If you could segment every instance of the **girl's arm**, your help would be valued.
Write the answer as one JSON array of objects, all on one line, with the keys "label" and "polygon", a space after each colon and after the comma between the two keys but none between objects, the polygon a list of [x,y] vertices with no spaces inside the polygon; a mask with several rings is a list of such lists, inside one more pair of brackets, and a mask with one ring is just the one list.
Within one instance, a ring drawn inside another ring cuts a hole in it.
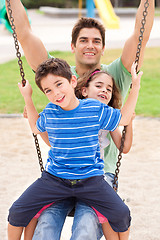
[{"label": "girl's arm", "polygon": [[[135,114],[134,114],[129,124],[128,126],[127,124],[126,131],[126,132],[124,144],[123,153],[125,153],[125,154],[129,152],[131,148],[132,144],[133,136],[133,132],[132,123],[135,116]],[[111,132],[110,133],[113,140],[117,148],[120,149],[121,144],[121,140],[122,136],[121,132],[119,128],[118,127],[115,131]]]},{"label": "girl's arm", "polygon": [[36,134],[40,134],[41,132],[37,129],[36,124],[37,120],[39,117],[39,115],[33,103],[32,98],[32,90],[31,86],[27,80],[26,83],[26,84],[23,88],[22,84],[18,83],[18,86],[21,93],[24,98],[25,103],[28,117],[28,119],[32,132]]},{"label": "girl's arm", "polygon": [[125,126],[129,124],[133,114],[134,113],[137,101],[140,87],[140,80],[143,73],[143,72],[138,73],[140,74],[136,74],[136,65],[137,64],[133,63],[131,68],[132,80],[132,87],[129,94],[127,99],[124,105],[121,110],[122,117],[121,118],[119,125]]}]

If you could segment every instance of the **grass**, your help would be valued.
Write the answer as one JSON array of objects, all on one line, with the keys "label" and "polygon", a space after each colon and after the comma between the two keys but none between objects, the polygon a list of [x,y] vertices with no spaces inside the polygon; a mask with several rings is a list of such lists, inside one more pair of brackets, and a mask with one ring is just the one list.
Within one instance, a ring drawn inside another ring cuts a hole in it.
[{"label": "grass", "polygon": [[156,8],[155,11],[155,17],[159,17],[160,15],[160,8]]},{"label": "grass", "polygon": [[[159,69],[160,63],[160,48],[147,48],[145,53],[144,60],[143,68],[142,69],[144,73],[142,79],[141,83],[141,87],[138,101],[136,109],[136,114],[141,116],[160,117],[160,109],[159,105],[160,101],[160,73]],[[21,81],[17,60],[14,60],[0,65],[0,113],[22,113],[24,106],[24,101],[20,93],[17,85],[18,81]],[[33,88],[33,99],[35,104],[38,111],[39,112],[45,107],[48,101],[44,95],[37,87],[34,82],[34,74],[23,56],[23,66],[25,70],[25,78],[29,80]],[[110,50],[106,50],[104,55],[101,62],[107,64],[111,62],[121,55],[121,49],[114,49]],[[70,52],[58,52],[50,53],[55,56],[66,60],[71,65],[75,65],[74,59],[74,55]]]}]

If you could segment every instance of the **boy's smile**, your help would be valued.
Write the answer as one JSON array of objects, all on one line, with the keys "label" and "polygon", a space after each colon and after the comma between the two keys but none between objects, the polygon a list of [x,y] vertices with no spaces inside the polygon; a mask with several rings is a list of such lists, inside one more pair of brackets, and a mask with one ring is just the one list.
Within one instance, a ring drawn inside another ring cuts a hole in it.
[{"label": "boy's smile", "polygon": [[41,80],[41,85],[45,94],[49,100],[50,101],[55,104],[59,106],[64,110],[71,110],[77,107],[79,103],[79,101],[76,97],[74,91],[75,86],[76,88],[77,81],[75,77],[73,76],[69,83],[69,80],[65,78],[60,76],[56,76],[52,74],[49,74]]}]

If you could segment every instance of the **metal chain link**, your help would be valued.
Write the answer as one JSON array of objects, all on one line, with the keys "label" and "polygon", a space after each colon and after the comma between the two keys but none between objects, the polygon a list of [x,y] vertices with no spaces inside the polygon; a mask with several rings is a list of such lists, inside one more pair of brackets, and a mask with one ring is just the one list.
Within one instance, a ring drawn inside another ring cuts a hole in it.
[{"label": "metal chain link", "polygon": [[142,27],[140,29],[139,43],[138,43],[136,56],[135,61],[136,64],[137,62],[136,72],[138,67],[140,55],[143,38],[143,35],[145,30],[146,18],[148,14],[148,10],[149,4],[148,0],[146,0],[146,3],[145,1],[144,6],[143,17],[141,21]]},{"label": "metal chain link", "polygon": [[41,154],[41,152],[38,140],[37,135],[33,133],[33,135],[34,139],[37,152],[39,163],[41,172],[43,172],[44,171],[43,162]]},{"label": "metal chain link", "polygon": [[[146,2],[144,4],[144,8],[142,22],[141,20],[142,27],[140,29],[139,42],[137,46],[137,50],[136,54],[135,63],[137,63],[136,69],[136,73],[137,72],[139,61],[141,49],[142,46],[143,36],[145,30],[146,18],[148,14],[148,10],[149,4],[148,0],[146,0]],[[124,144],[126,133],[126,126],[124,126],[124,128],[122,132],[121,145],[119,150],[118,159],[116,166],[117,167],[115,171],[115,174],[113,186],[114,190],[117,191],[118,187],[118,175],[120,170],[119,169],[121,165],[122,154],[124,146]]]},{"label": "metal chain link", "polygon": [[[9,17],[10,23],[13,33],[12,33],[14,40],[15,47],[16,51],[16,55],[18,59],[18,63],[20,70],[20,74],[22,78],[22,84],[24,87],[26,83],[25,76],[23,68],[23,64],[21,58],[21,54],[19,50],[19,46],[17,38],[16,29],[15,25],[14,24],[14,19],[12,14],[11,3],[10,5],[10,0],[6,0],[7,2],[7,6]],[[33,134],[34,139],[37,152],[39,161],[39,166],[40,164],[41,173],[44,170],[43,163],[41,155],[41,153],[38,141],[37,135]]]}]

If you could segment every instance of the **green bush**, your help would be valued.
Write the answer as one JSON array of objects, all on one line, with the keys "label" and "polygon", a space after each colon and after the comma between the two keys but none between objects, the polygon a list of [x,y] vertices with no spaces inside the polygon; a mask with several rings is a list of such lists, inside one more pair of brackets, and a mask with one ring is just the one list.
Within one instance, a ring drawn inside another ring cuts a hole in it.
[{"label": "green bush", "polygon": [[62,8],[71,8],[76,7],[77,9],[78,5],[78,0],[66,0],[68,1],[62,0],[35,0],[37,1],[31,0],[22,0],[22,2],[27,9],[32,8],[39,8],[41,6],[48,6]]},{"label": "green bush", "polygon": [[124,7],[138,7],[140,2],[140,0],[131,0],[133,1],[124,0],[118,1],[120,0],[111,0],[111,2],[113,6]]}]

